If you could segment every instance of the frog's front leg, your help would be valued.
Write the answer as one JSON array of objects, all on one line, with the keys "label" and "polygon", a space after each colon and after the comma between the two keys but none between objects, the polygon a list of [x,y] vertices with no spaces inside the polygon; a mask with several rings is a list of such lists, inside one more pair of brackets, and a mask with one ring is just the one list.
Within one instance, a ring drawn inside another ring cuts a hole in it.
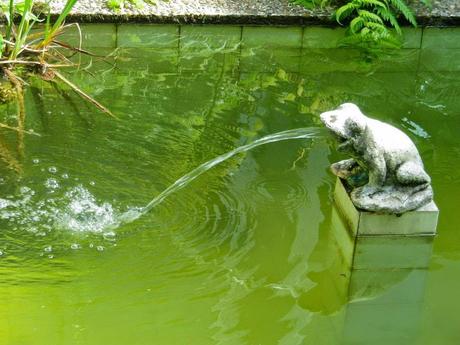
[{"label": "frog's front leg", "polygon": [[331,165],[331,170],[334,174],[335,175],[343,179],[346,179],[355,174],[356,174],[356,169],[358,169],[359,165],[355,159],[347,159],[335,163]]},{"label": "frog's front leg", "polygon": [[360,188],[354,188],[353,195],[356,200],[369,197],[380,192],[385,184],[387,171],[386,167],[386,163],[383,156],[374,153],[364,158],[366,166],[368,170],[368,183]]},{"label": "frog's front leg", "polygon": [[365,186],[370,188],[379,189],[384,185],[386,180],[387,170],[386,164],[384,156],[375,152],[365,157],[366,166],[368,167],[369,177],[369,183]]}]

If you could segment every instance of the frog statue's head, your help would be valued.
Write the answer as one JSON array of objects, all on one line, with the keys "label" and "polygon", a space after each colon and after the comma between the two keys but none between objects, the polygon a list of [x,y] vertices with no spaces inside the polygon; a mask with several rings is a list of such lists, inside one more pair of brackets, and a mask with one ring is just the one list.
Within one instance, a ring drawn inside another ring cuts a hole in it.
[{"label": "frog statue's head", "polygon": [[353,147],[354,140],[361,136],[366,128],[366,117],[356,105],[351,103],[344,103],[336,109],[321,114],[320,118],[322,122],[332,133],[339,143],[338,147],[338,151],[347,152],[353,151]]}]

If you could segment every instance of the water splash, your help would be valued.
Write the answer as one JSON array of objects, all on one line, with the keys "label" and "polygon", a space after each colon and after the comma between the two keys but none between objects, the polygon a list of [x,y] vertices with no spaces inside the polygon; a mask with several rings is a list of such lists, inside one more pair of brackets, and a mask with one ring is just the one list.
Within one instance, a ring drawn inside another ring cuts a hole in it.
[{"label": "water splash", "polygon": [[[95,196],[82,185],[78,185],[69,189],[62,195],[58,195],[41,199],[40,193],[36,193],[32,188],[22,186],[17,196],[12,196],[8,199],[0,199],[0,220],[6,220],[14,230],[23,230],[43,236],[54,229],[63,229],[75,232],[87,232],[104,233],[108,230],[117,227],[120,223],[118,219],[119,212],[114,209],[112,205],[106,202],[98,202]],[[56,191],[60,188],[57,182],[50,185],[49,179],[44,183],[47,185],[49,193]]]},{"label": "water splash", "polygon": [[250,150],[259,146],[274,142],[298,139],[312,139],[318,136],[321,130],[321,129],[313,127],[306,128],[299,128],[280,132],[263,137],[249,144],[243,145],[233,150],[218,156],[200,165],[188,173],[177,180],[152,200],[144,207],[137,210],[131,209],[120,216],[120,221],[124,223],[129,223],[134,221],[154,208],[162,202],[170,195],[183,188],[199,176],[219,164],[236,155]]},{"label": "water splash", "polygon": [[113,208],[112,205],[106,202],[98,204],[95,197],[86,189],[81,186],[79,186],[67,192],[65,196],[70,201],[65,208],[64,212],[60,213],[56,220],[56,225],[59,227],[68,229],[73,231],[86,232],[84,231],[101,232],[106,229],[115,227],[118,225],[116,212]]}]

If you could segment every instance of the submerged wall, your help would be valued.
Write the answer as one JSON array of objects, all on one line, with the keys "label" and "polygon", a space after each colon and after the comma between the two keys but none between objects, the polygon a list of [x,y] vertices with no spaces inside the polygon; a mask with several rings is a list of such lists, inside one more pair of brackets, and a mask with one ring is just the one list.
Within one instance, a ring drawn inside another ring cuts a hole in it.
[{"label": "submerged wall", "polygon": [[[281,66],[289,72],[347,72],[366,73],[370,71],[411,73],[415,75],[425,71],[460,72],[460,28],[451,27],[445,28],[404,28],[404,47],[399,53],[399,59],[390,58],[388,64],[384,57],[378,61],[379,65],[371,65],[362,59],[354,59],[362,52],[352,49],[337,49],[337,42],[346,34],[343,28],[281,26],[261,27],[257,26],[217,25],[164,25],[142,24],[82,24],[83,48],[107,48],[107,53],[118,47],[156,49],[160,60],[156,66],[159,73],[174,72],[179,68],[192,70],[198,68],[193,64],[201,61],[208,52],[211,56],[219,50],[227,57],[226,65],[236,60],[240,72],[253,71],[270,72]],[[61,39],[75,45],[78,44],[78,33],[76,29],[64,35]],[[322,60],[327,63],[321,64],[313,63]],[[313,65],[315,70],[310,70]]]}]

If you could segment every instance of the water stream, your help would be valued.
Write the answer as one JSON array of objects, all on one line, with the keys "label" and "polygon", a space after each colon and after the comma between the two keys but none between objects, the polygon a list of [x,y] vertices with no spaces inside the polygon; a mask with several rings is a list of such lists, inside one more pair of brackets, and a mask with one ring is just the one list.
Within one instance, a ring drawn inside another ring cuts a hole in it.
[{"label": "water stream", "polygon": [[313,127],[309,127],[305,128],[300,128],[283,131],[262,137],[249,144],[240,146],[228,152],[218,156],[200,165],[178,179],[153,199],[144,207],[140,209],[131,209],[120,216],[121,223],[128,223],[137,219],[150,211],[157,206],[170,195],[185,187],[196,178],[219,164],[236,155],[245,152],[262,145],[274,142],[297,139],[312,139],[318,136],[321,130],[321,129]]}]

